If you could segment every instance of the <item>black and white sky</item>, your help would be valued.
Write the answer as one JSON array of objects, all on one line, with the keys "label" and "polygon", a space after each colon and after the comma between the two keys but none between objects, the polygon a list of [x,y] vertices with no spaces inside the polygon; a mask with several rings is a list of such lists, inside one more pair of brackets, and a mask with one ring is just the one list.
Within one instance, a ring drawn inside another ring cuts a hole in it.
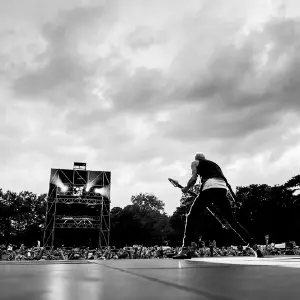
[{"label": "black and white sky", "polygon": [[185,184],[189,178],[191,161],[198,150],[219,164],[233,187],[255,183],[281,184],[299,173],[300,165],[300,2],[296,0],[279,1],[261,0],[86,0],[0,0],[0,187],[5,190],[28,190],[38,193],[47,192],[51,168],[72,168],[74,161],[87,162],[90,170],[108,170],[112,172],[111,200],[113,206],[124,206],[130,203],[130,196],[139,192],[153,193],[166,203],[166,213],[171,214],[179,204],[181,192],[170,185],[166,178],[173,177]]}]

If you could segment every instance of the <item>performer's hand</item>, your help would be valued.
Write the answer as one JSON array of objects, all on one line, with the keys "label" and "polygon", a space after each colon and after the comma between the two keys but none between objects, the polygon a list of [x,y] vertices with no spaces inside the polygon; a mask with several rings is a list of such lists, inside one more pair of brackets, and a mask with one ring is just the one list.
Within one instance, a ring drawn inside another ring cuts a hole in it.
[{"label": "performer's hand", "polygon": [[186,194],[187,193],[189,189],[186,187],[185,187],[181,189],[184,194]]}]

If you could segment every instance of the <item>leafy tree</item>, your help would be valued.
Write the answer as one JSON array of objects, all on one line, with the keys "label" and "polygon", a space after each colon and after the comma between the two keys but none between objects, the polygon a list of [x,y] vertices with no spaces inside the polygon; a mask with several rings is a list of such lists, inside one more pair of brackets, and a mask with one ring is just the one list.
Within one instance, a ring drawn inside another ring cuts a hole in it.
[{"label": "leafy tree", "polygon": [[155,195],[147,193],[140,193],[136,195],[134,195],[131,197],[131,201],[133,205],[137,205],[140,208],[144,210],[153,210],[159,212],[163,212],[164,210],[164,206],[165,206],[164,202],[158,199]]},{"label": "leafy tree", "polygon": [[247,187],[237,187],[237,196],[240,202],[240,208],[237,214],[243,220],[246,227],[251,229],[252,234],[260,243],[264,243],[264,238],[266,234],[270,235],[270,240],[283,241],[290,238],[294,235],[291,230],[293,226],[292,217],[293,196],[291,191],[283,185],[269,186],[264,184],[262,185],[251,185]]},{"label": "leafy tree", "polygon": [[297,175],[293,177],[284,184],[285,187],[288,188],[292,188],[296,190],[299,190],[300,188],[300,175]]},{"label": "leafy tree", "polygon": [[122,209],[118,207],[111,209],[111,239],[112,243],[118,246],[137,244],[149,245],[162,244],[169,239],[168,238],[172,229],[169,224],[169,218],[163,211],[164,207],[164,203],[152,194],[143,194],[141,193],[131,197],[132,205],[128,205]]},{"label": "leafy tree", "polygon": [[35,237],[34,243],[36,243],[36,239],[41,237],[31,235],[34,233],[41,235],[42,231],[42,227],[44,223],[46,202],[46,194],[38,196],[37,195],[27,191],[20,192],[19,194],[10,191],[4,192],[0,188],[0,196],[1,200],[0,211],[0,233],[3,238],[3,242],[7,243],[13,240],[13,242],[25,242]]}]

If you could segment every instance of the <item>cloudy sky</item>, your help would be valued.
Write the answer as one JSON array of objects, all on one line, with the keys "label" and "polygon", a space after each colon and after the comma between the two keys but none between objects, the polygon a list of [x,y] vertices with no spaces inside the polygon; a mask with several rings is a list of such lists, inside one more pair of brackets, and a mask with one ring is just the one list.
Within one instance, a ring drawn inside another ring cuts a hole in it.
[{"label": "cloudy sky", "polygon": [[5,190],[28,190],[38,193],[47,192],[51,168],[72,168],[74,161],[86,162],[90,170],[107,170],[112,172],[111,206],[124,206],[130,203],[130,196],[139,192],[153,193],[166,203],[166,213],[171,214],[179,204],[181,192],[170,185],[166,178],[173,177],[185,184],[190,174],[190,164],[196,151],[200,151],[219,164],[233,187],[255,183],[280,184],[300,173],[300,97],[300,2],[296,0],[279,1],[261,0],[86,0],[0,0],[0,187]]}]

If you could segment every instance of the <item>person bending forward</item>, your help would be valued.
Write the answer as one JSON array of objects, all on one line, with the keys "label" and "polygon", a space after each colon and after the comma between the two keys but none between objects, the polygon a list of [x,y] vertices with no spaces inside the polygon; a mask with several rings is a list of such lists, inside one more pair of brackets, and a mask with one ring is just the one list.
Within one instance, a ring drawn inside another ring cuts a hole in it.
[{"label": "person bending forward", "polygon": [[[230,225],[247,245],[253,244],[253,239],[247,231],[236,219],[232,211],[231,204],[227,196],[227,181],[220,167],[214,162],[206,159],[203,153],[197,153],[194,160],[191,165],[192,175],[185,188],[182,188],[182,192],[185,193],[194,186],[199,175],[201,179],[201,187],[199,195],[194,200],[186,217],[186,221],[183,240],[182,249],[176,258],[187,254],[183,251],[194,239],[195,228],[193,227],[200,215],[207,207],[213,211],[216,211],[220,216],[225,218]],[[257,252],[253,254],[257,256]]]}]

